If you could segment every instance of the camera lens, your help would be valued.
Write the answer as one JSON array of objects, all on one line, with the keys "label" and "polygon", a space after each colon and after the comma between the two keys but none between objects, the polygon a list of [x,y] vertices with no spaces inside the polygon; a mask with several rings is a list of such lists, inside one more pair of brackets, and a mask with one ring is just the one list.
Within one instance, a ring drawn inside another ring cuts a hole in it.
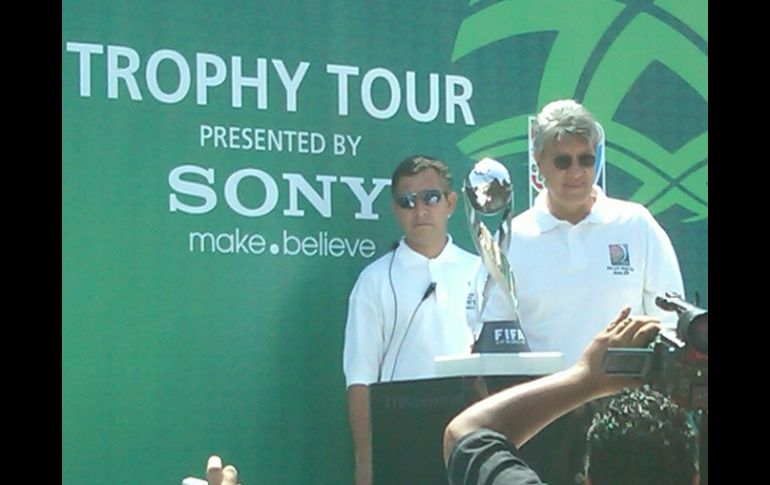
[{"label": "camera lens", "polygon": [[701,313],[687,312],[685,315],[690,321],[687,327],[686,334],[688,343],[690,344],[698,351],[708,355],[708,311],[700,312]]}]

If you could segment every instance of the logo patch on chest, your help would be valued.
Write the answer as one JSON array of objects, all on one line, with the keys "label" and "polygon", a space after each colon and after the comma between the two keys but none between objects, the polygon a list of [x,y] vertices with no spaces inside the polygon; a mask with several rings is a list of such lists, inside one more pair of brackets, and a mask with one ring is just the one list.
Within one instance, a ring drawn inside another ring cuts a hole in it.
[{"label": "logo patch on chest", "polygon": [[607,266],[607,270],[617,275],[627,275],[634,271],[630,264],[630,253],[627,243],[620,243],[618,244],[609,244],[608,249],[610,265]]}]

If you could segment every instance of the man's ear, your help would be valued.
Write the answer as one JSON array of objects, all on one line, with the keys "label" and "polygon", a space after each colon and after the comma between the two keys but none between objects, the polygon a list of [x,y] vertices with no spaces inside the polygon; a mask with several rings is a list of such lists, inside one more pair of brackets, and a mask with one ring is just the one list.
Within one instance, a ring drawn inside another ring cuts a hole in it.
[{"label": "man's ear", "polygon": [[541,154],[537,153],[535,153],[533,154],[533,158],[534,158],[539,171],[542,173],[541,160]]}]

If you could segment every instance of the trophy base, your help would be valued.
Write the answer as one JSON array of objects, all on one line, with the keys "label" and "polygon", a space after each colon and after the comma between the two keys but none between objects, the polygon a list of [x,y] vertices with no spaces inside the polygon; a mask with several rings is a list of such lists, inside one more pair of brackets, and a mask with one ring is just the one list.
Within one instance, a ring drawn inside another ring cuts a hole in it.
[{"label": "trophy base", "polygon": [[522,352],[520,353],[469,354],[447,355],[434,358],[434,362],[436,377],[487,376],[531,376],[536,377],[551,374],[565,369],[564,358],[562,352]]},{"label": "trophy base", "polygon": [[482,329],[477,340],[474,344],[472,350],[473,353],[507,353],[530,352],[530,349],[518,320],[508,320],[504,321],[487,321],[483,323]]}]

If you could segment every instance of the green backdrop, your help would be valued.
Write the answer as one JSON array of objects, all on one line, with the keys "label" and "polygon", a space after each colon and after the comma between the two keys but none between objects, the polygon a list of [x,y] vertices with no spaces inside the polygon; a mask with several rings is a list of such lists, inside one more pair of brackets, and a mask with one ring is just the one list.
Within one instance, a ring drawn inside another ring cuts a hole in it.
[{"label": "green backdrop", "polygon": [[[243,483],[349,483],[353,470],[341,359],[348,292],[361,268],[383,253],[400,232],[390,214],[387,181],[396,162],[415,152],[444,158],[460,181],[476,157],[493,156],[508,166],[514,179],[517,213],[528,207],[526,117],[554,98],[576,97],[597,115],[607,132],[607,192],[646,204],[671,236],[682,266],[688,298],[699,292],[701,306],[708,306],[708,36],[706,0],[631,1],[587,0],[434,1],[130,2],[70,1],[62,3],[62,483],[178,483],[187,475],[202,476],[207,454],[217,452],[238,465]],[[449,227],[459,245],[472,249],[464,219],[457,213]]]}]

